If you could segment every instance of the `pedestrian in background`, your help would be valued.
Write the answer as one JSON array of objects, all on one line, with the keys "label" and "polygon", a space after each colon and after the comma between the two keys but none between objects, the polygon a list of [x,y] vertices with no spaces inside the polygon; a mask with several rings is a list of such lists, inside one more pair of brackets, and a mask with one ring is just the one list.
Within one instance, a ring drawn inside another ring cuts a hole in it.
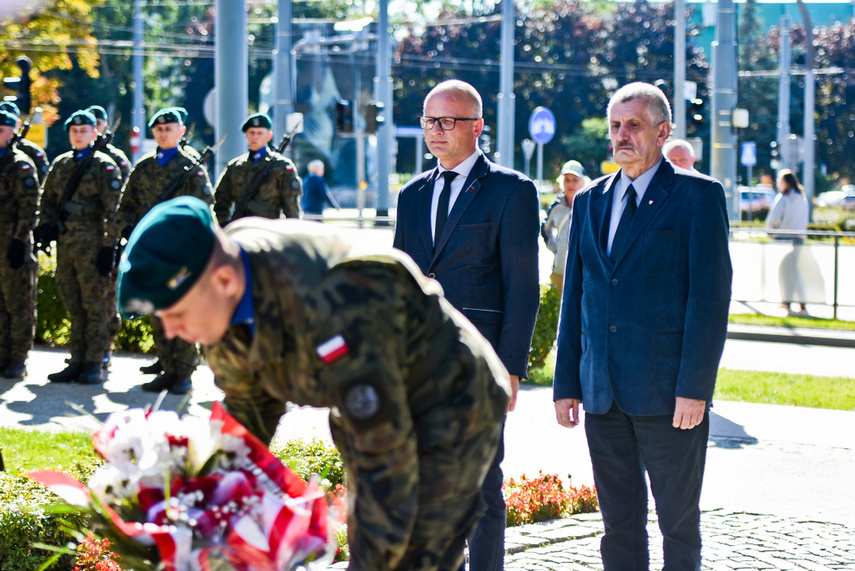
[{"label": "pedestrian in background", "polygon": [[[470,84],[458,80],[450,80],[439,84],[426,95],[421,122],[427,147],[438,160],[438,166],[411,180],[399,193],[394,246],[410,255],[424,274],[440,283],[449,302],[471,321],[492,345],[510,375],[512,392],[509,410],[513,410],[520,379],[527,377],[527,365],[539,300],[538,259],[539,203],[534,183],[520,173],[494,164],[478,149],[478,139],[484,128],[481,97]],[[500,465],[504,455],[503,439],[482,487],[487,509],[469,542],[470,570],[502,570],[504,559],[505,504],[502,491],[503,477]]]},{"label": "pedestrian in background", "polygon": [[36,167],[27,155],[10,144],[18,125],[18,117],[5,111],[0,111],[0,203],[3,207],[0,211],[0,252],[5,253],[5,259],[0,260],[0,374],[5,378],[20,378],[26,374],[26,362],[29,351],[32,347],[35,330],[34,277],[37,263],[33,253],[32,232],[36,224],[39,199],[39,189]]},{"label": "pedestrian in background", "polygon": [[548,249],[555,254],[550,279],[561,291],[563,284],[573,200],[575,194],[590,182],[583,167],[578,161],[570,160],[563,165],[560,173],[556,180],[561,187],[561,191],[556,195],[555,199],[546,211],[546,219],[541,227],[541,234]]},{"label": "pedestrian in background", "polygon": [[[508,376],[494,352],[476,329],[444,300],[437,282],[424,278],[410,258],[394,250],[365,249],[319,225],[302,221],[248,218],[231,223],[224,231],[216,225],[205,202],[184,196],[153,208],[132,234],[121,265],[119,299],[124,312],[153,312],[161,319],[168,336],[201,343],[228,411],[264,442],[269,443],[288,403],[331,408],[330,427],[345,464],[349,485],[348,530],[349,570],[455,571],[462,563],[464,539],[477,520],[481,507],[480,485],[495,454],[510,392]],[[186,279],[173,288],[172,276],[185,270]]]},{"label": "pedestrian in background", "polygon": [[324,178],[325,166],[322,160],[317,159],[309,162],[307,166],[308,174],[304,181],[303,186],[304,191],[303,200],[303,213],[322,217],[326,203],[338,209],[341,208],[335,199],[331,194],[328,186]]},{"label": "pedestrian in background", "polygon": [[[134,167],[124,187],[121,202],[112,231],[115,237],[127,238],[144,215],[156,205],[176,196],[195,196],[210,205],[213,201],[212,190],[205,166],[197,164],[200,154],[188,145],[179,144],[186,132],[185,124],[186,110],[174,107],[160,110],[150,119],[149,126],[158,145],[156,150],[144,155]],[[146,374],[158,374],[155,379],[142,385],[143,391],[158,392],[166,389],[175,394],[186,394],[192,389],[191,376],[199,363],[197,347],[180,339],[168,339],[159,319],[153,315],[151,321],[158,361],[139,370]],[[176,283],[184,278],[180,275],[175,275]],[[169,197],[165,193],[171,188],[175,189]]]},{"label": "pedestrian in background", "polygon": [[575,198],[558,338],[553,393],[558,424],[572,428],[580,422],[580,405],[584,405],[586,434],[605,533],[600,543],[604,571],[648,571],[648,497],[645,471],[649,477],[663,539],[664,571],[701,569],[700,497],[709,428],[709,408],[726,336],[732,273],[728,247],[728,221],[723,186],[712,178],[673,167],[661,154],[671,128],[671,110],[663,91],[648,83],[632,83],[617,90],[607,108],[610,138],[620,172],[599,178]]},{"label": "pedestrian in background", "polygon": [[219,225],[247,216],[257,216],[274,219],[283,215],[288,218],[299,218],[302,187],[296,167],[292,161],[269,147],[273,136],[271,119],[266,114],[255,114],[248,117],[242,126],[249,148],[248,152],[230,161],[221,175],[216,187],[214,209]]},{"label": "pedestrian in background", "polygon": [[696,158],[693,146],[689,142],[682,139],[669,139],[663,147],[663,155],[670,163],[676,167],[695,172],[694,166]]},{"label": "pedestrian in background", "polygon": [[[69,349],[71,358],[63,371],[48,375],[48,381],[60,383],[100,384],[103,380],[103,360],[111,345],[110,320],[117,309],[105,307],[104,300],[111,296],[111,274],[114,268],[117,242],[108,231],[108,225],[115,217],[122,187],[120,170],[111,157],[92,148],[96,138],[95,118],[91,113],[81,110],[72,114],[65,123],[72,149],[56,158],[52,164],[44,185],[39,232],[42,241],[56,240],[57,257],[56,282],[70,321]],[[76,169],[83,169],[82,176],[75,178]]]},{"label": "pedestrian in background", "polygon": [[[804,243],[809,222],[809,205],[797,176],[790,169],[783,169],[778,173],[777,182],[778,191],[766,220],[766,229],[774,232],[770,236],[774,241],[791,243],[797,246]],[[806,313],[805,296],[799,269],[799,257],[797,253],[784,259],[779,270],[779,282],[781,293],[782,307],[793,313],[793,304],[798,302],[800,313]],[[786,230],[794,233],[782,233]]]}]

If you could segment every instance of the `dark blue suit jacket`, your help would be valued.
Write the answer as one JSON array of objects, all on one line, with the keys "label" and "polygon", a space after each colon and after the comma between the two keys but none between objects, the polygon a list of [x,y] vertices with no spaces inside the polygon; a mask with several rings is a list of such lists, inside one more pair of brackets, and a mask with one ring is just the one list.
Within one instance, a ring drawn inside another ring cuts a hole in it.
[{"label": "dark blue suit jacket", "polygon": [[620,174],[603,177],[575,196],[559,332],[553,398],[580,398],[587,413],[606,413],[614,400],[624,412],[634,415],[673,415],[676,397],[711,401],[726,334],[732,275],[728,246],[728,225],[723,188],[715,179],[673,167],[663,160],[645,193],[629,229],[622,254],[613,262],[606,252],[613,190]]},{"label": "dark blue suit jacket", "polygon": [[434,250],[431,226],[431,199],[438,172],[435,168],[415,178],[401,190],[398,199],[394,246],[410,255],[424,274],[439,281],[449,302],[469,319],[492,345],[510,374],[526,377],[527,362],[539,300],[538,259],[539,209],[536,190],[532,181],[517,172],[492,163],[482,154],[475,164],[452,208],[442,235]]}]

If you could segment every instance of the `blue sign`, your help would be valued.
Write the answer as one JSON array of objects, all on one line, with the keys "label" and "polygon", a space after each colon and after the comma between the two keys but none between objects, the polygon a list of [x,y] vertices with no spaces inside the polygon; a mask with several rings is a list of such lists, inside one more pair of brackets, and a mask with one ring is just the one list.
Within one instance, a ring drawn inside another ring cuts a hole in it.
[{"label": "blue sign", "polygon": [[529,129],[531,137],[536,143],[545,144],[551,141],[556,131],[556,121],[552,112],[547,107],[537,107],[532,113],[529,122]]},{"label": "blue sign", "polygon": [[743,142],[741,146],[741,164],[744,166],[754,166],[757,164],[756,151],[756,143],[752,142]]}]

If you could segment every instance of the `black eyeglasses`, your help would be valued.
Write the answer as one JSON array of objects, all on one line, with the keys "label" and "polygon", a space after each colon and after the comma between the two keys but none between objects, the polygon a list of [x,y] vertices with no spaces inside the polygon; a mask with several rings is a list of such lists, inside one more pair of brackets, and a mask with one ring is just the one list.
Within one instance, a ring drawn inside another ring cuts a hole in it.
[{"label": "black eyeglasses", "polygon": [[421,127],[426,130],[432,130],[435,124],[438,123],[442,131],[449,131],[454,129],[457,121],[475,121],[481,118],[443,117],[423,117],[419,117],[419,122]]}]

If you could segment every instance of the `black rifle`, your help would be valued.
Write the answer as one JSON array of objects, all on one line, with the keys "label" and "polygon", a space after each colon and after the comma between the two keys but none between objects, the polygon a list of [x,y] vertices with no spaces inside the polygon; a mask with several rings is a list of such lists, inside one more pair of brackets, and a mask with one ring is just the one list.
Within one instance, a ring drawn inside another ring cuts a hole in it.
[{"label": "black rifle", "polygon": [[225,142],[226,134],[212,146],[206,147],[199,158],[194,161],[191,165],[184,167],[182,171],[171,180],[161,193],[158,199],[158,203],[171,199],[184,185],[191,175],[195,174],[196,168],[203,166],[213,157],[215,152]]},{"label": "black rifle", "polygon": [[[246,212],[248,207],[260,190],[261,184],[276,162],[275,158],[271,157],[263,168],[259,170],[256,174],[239,201],[236,205],[232,217],[233,220],[246,216]],[[277,147],[273,148],[275,152],[280,154],[284,152],[292,141],[297,129],[300,125],[289,134],[285,134]]]},{"label": "black rifle", "polygon": [[67,230],[65,223],[70,214],[66,207],[68,203],[76,191],[82,179],[92,162],[96,152],[103,150],[112,139],[113,135],[112,131],[108,128],[104,133],[100,133],[93,144],[89,153],[78,164],[72,172],[67,181],[53,217],[48,223],[56,226],[59,233],[64,234]]},{"label": "black rifle", "polygon": [[4,155],[4,167],[13,161],[14,150],[16,149],[19,142],[25,138],[30,128],[30,123],[27,121],[23,123],[20,131],[14,133],[7,144],[7,151]]}]

